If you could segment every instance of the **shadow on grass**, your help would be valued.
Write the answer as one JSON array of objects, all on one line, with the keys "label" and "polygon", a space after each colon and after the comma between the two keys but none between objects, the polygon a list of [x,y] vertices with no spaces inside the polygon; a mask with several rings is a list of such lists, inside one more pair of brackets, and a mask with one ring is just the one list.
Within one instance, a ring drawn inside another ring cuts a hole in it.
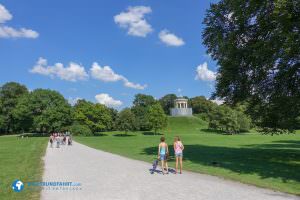
[{"label": "shadow on grass", "polygon": [[219,130],[207,129],[208,128],[204,129],[200,129],[201,132],[210,133],[216,134],[215,133],[221,134],[225,134],[226,133]]},{"label": "shadow on grass", "polygon": [[[226,169],[241,174],[258,174],[262,179],[267,178],[280,178],[284,182],[291,180],[300,182],[300,175],[299,171],[300,167],[300,155],[299,142],[293,141],[276,141],[279,142],[285,142],[286,147],[292,147],[289,145],[296,145],[298,149],[287,149],[283,146],[280,147],[276,146],[269,146],[258,148],[257,146],[253,147],[248,147],[236,148],[217,146],[195,145],[185,145],[184,156],[184,160],[188,160],[196,164]],[[156,147],[152,147],[148,148],[145,148],[142,154],[154,155],[158,152]],[[172,161],[173,156],[170,157]]]},{"label": "shadow on grass", "polygon": [[156,133],[149,131],[145,131],[147,132],[143,132],[142,134],[147,136],[152,135],[153,136],[154,135],[159,136],[160,135],[164,135],[160,133]]},{"label": "shadow on grass", "polygon": [[229,135],[244,135],[249,133],[249,131],[243,131],[236,133],[233,134],[224,132],[225,131],[211,129],[207,128],[205,129],[200,129],[201,132],[214,134]]},{"label": "shadow on grass", "polygon": [[123,133],[125,134],[118,133],[120,134],[113,134],[113,136],[120,137],[130,137],[135,136],[137,135],[127,134]]},{"label": "shadow on grass", "polygon": [[264,144],[250,145],[245,145],[248,147],[262,148],[267,149],[271,148],[278,149],[278,148],[280,149],[284,149],[295,148],[299,150],[300,150],[300,141],[290,140],[280,140],[278,141],[274,141],[271,143]]},{"label": "shadow on grass", "polygon": [[95,133],[93,136],[99,137],[108,136],[107,134],[103,133]]}]

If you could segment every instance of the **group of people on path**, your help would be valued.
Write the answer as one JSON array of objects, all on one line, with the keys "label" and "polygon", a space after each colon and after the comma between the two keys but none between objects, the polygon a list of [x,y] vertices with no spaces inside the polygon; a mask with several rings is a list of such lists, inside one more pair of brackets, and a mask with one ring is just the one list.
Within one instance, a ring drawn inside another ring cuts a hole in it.
[{"label": "group of people on path", "polygon": [[56,148],[60,148],[60,145],[64,145],[69,144],[67,145],[72,145],[72,138],[70,134],[71,133],[65,132],[67,133],[52,133],[49,138],[50,146],[52,149],[55,144],[56,146]]},{"label": "group of people on path", "polygon": [[[161,162],[161,167],[163,175],[164,173],[168,174],[169,170],[167,161],[169,157],[169,150],[168,145],[165,140],[165,137],[160,137],[160,142],[158,146],[158,158]],[[60,145],[64,145],[69,144],[67,145],[72,145],[72,138],[70,134],[71,133],[65,132],[67,133],[54,133],[50,134],[49,140],[50,144],[51,149],[56,144],[56,148],[60,148]],[[182,164],[184,146],[179,137],[177,135],[174,139],[173,147],[174,151],[175,159],[176,157],[175,174],[179,173],[178,172],[178,165],[180,170],[180,174],[182,174],[183,162]]]},{"label": "group of people on path", "polygon": [[[161,165],[162,173],[165,174],[165,168],[167,174],[169,173],[167,161],[169,156],[169,152],[168,145],[165,140],[165,137],[161,137],[160,140],[160,142],[158,146],[158,158],[161,162]],[[178,169],[178,165],[180,165],[180,174],[182,174],[182,162],[184,146],[179,137],[177,135],[174,139],[173,147],[174,151],[175,158],[176,158],[175,172],[177,175]]]}]

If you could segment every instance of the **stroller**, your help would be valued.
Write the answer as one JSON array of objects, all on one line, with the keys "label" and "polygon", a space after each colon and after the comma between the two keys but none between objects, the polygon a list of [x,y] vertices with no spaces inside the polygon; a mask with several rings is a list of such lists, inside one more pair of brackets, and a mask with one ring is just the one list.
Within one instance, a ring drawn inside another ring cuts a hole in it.
[{"label": "stroller", "polygon": [[152,165],[151,175],[152,173],[153,175],[158,165],[158,159],[155,159]]}]

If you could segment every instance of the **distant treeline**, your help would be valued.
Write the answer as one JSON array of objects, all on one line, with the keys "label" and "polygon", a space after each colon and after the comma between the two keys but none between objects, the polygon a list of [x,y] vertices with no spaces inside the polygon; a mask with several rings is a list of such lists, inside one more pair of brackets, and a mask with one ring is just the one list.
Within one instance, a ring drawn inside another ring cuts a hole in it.
[{"label": "distant treeline", "polygon": [[[94,103],[84,100],[78,100],[76,104],[72,106],[68,102],[59,92],[47,89],[37,89],[29,92],[25,86],[15,82],[10,82],[0,86],[0,133],[5,134],[33,132],[47,133],[57,131],[70,131],[74,134],[88,135],[99,134],[99,132],[120,130],[126,133],[129,131],[152,131],[156,132],[167,126],[169,110],[174,106],[174,100],[178,97],[174,94],[168,94],[156,101],[152,95],[136,94],[131,108],[126,108],[120,111],[98,103]],[[189,106],[193,108],[194,114],[208,122],[209,128],[227,133],[237,133],[249,130],[252,125],[250,117],[245,112],[246,105],[238,105],[233,108],[226,105],[218,105],[202,96],[188,98]]]}]

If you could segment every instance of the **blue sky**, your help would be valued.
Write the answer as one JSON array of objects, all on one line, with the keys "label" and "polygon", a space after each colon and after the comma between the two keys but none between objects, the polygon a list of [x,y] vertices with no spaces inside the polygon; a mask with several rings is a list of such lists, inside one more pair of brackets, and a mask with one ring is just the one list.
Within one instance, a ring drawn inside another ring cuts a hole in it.
[{"label": "blue sky", "polygon": [[85,1],[81,0],[53,0],[49,1],[31,0],[22,1],[18,0],[0,0],[0,84],[10,81],[16,81],[26,85],[29,89],[46,88],[57,90],[68,99],[84,98],[91,101],[103,103],[119,108],[130,106],[134,95],[138,93],[150,94],[157,98],[169,93],[179,94],[178,89],[181,88],[181,94],[191,97],[201,95],[209,97],[213,90],[215,74],[217,66],[206,53],[206,49],[202,44],[201,33],[204,27],[202,23],[205,14],[205,10],[209,8],[209,4],[217,1],[175,0],[164,1],[136,0],[108,0],[104,1],[94,0]]}]

